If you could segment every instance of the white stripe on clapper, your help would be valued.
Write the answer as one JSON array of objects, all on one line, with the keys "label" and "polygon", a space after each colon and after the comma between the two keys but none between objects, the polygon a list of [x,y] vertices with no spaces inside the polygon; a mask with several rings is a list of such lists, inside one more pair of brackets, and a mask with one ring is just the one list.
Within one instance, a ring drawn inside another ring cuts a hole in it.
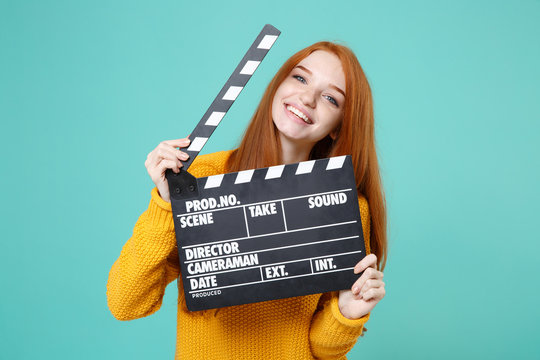
[{"label": "white stripe on clapper", "polygon": [[265,35],[264,37],[259,44],[257,48],[262,49],[270,49],[276,40],[278,36],[274,35]]},{"label": "white stripe on clapper", "polygon": [[315,160],[311,160],[309,161],[299,162],[295,175],[310,173],[311,173],[312,170],[315,162]]},{"label": "white stripe on clapper", "polygon": [[220,186],[222,182],[224,175],[225,174],[220,174],[218,175],[210,176],[208,177],[205,185],[205,189],[211,188],[215,188]]},{"label": "white stripe on clapper", "polygon": [[284,169],[285,166],[283,165],[279,165],[277,166],[273,166],[268,168],[265,178],[265,179],[269,179],[280,178]]},{"label": "white stripe on clapper", "polygon": [[196,152],[200,151],[208,139],[209,138],[201,137],[196,137],[191,143],[187,150],[190,151],[196,151]]},{"label": "white stripe on clapper", "polygon": [[238,172],[235,182],[235,184],[245,183],[250,182],[254,171],[252,168],[251,170],[247,170]]},{"label": "white stripe on clapper", "polygon": [[240,72],[240,74],[247,75],[252,75],[260,64],[260,61],[256,61],[251,60],[247,61],[243,68]]},{"label": "white stripe on clapper", "polygon": [[220,122],[226,113],[224,112],[220,112],[214,111],[208,118],[205,124],[205,125],[214,126],[218,126]]},{"label": "white stripe on clapper", "polygon": [[343,165],[345,160],[346,156],[340,156],[336,157],[333,157],[329,159],[326,169],[327,170],[337,169],[342,168]]},{"label": "white stripe on clapper", "polygon": [[235,86],[230,86],[226,93],[225,94],[222,99],[225,100],[227,100],[234,101],[240,93],[242,91],[243,87]]}]

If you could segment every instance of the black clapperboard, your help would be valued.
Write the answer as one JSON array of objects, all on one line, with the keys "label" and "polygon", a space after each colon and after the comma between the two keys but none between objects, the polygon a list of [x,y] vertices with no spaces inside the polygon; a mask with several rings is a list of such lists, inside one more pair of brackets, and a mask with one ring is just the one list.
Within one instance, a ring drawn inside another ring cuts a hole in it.
[{"label": "black clapperboard", "polygon": [[266,25],[190,136],[191,144],[185,151],[191,156],[178,175],[168,169],[166,174],[169,185],[183,283],[187,307],[191,311],[195,311],[338,290],[350,288],[358,276],[352,271],[357,262],[366,255],[353,168],[350,156],[343,156],[218,175],[197,179],[186,171],[189,167],[279,35],[279,31],[270,25]]}]

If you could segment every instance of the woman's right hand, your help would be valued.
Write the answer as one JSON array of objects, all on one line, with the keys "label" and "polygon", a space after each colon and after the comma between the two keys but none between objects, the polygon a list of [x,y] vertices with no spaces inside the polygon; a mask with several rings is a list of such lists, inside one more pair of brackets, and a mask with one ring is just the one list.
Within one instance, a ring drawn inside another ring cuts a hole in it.
[{"label": "woman's right hand", "polygon": [[188,160],[189,156],[188,154],[181,151],[177,148],[183,148],[188,146],[191,141],[187,138],[182,139],[162,141],[156,148],[149,153],[145,162],[145,166],[152,180],[156,186],[162,199],[170,203],[170,197],[168,183],[165,175],[166,169],[171,169],[176,173],[178,173],[183,165],[180,160],[184,161]]}]

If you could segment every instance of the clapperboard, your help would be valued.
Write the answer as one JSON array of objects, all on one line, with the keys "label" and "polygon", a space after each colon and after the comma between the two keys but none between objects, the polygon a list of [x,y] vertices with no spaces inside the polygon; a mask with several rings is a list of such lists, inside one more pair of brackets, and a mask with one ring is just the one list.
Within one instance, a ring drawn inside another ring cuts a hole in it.
[{"label": "clapperboard", "polygon": [[281,32],[270,25],[266,25],[190,136],[191,144],[186,150],[191,156],[178,174],[169,170],[166,174],[169,185],[183,283],[188,310],[195,311],[350,288],[358,277],[353,271],[355,264],[366,255],[351,156],[343,156],[206,177],[197,179],[186,171],[275,41]]}]

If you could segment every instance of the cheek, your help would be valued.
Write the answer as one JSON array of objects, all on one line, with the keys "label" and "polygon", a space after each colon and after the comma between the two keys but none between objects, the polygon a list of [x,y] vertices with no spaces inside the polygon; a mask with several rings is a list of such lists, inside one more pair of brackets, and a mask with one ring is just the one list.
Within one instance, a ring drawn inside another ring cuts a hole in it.
[{"label": "cheek", "polygon": [[279,87],[276,91],[272,100],[272,110],[274,110],[274,106],[278,104],[280,101],[280,91],[281,87]]},{"label": "cheek", "polygon": [[284,97],[284,93],[286,89],[284,88],[283,83],[276,91],[276,92],[272,101],[272,107],[271,111],[273,118],[275,121],[274,117],[278,115],[280,110],[282,106],[282,101]]},{"label": "cheek", "polygon": [[271,115],[272,113],[272,119],[274,122],[278,113],[278,109],[280,108],[280,103],[278,99],[277,101],[277,96],[275,96],[272,102]]},{"label": "cheek", "polygon": [[328,111],[325,115],[325,120],[326,118],[325,125],[325,130],[329,132],[330,132],[337,128],[341,122],[343,117],[343,115],[341,111],[337,112],[338,111]]},{"label": "cheek", "polygon": [[286,80],[281,83],[281,84],[277,89],[275,94],[274,97],[273,102],[281,102],[292,94],[294,93],[294,87],[290,85],[292,84]]}]

